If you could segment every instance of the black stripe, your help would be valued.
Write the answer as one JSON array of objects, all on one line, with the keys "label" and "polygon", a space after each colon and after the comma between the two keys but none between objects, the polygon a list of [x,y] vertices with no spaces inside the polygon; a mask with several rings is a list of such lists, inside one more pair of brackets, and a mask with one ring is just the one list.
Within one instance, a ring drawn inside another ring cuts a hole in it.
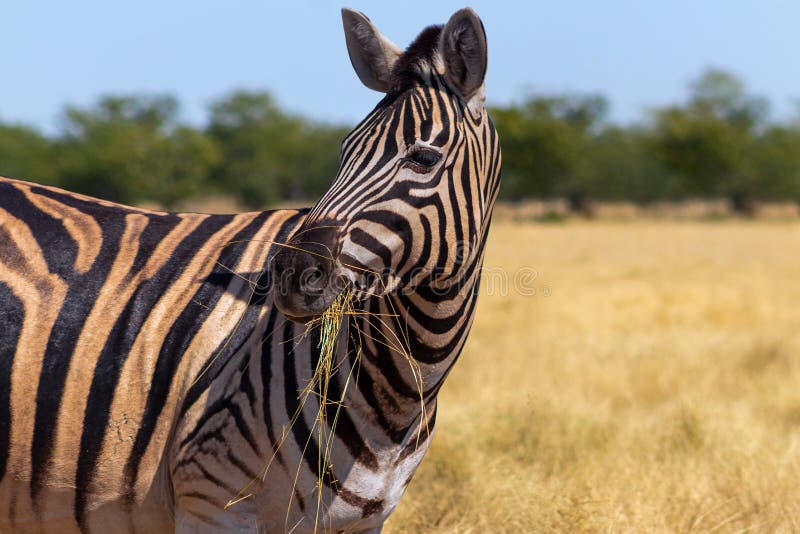
[{"label": "black stripe", "polygon": [[276,437],[272,420],[270,400],[270,387],[272,379],[272,345],[274,333],[277,328],[275,324],[280,313],[274,307],[269,311],[268,319],[265,331],[265,336],[261,344],[261,360],[260,364],[261,372],[261,376],[262,412],[269,442],[280,465],[286,466],[284,458],[280,451],[279,443]]},{"label": "black stripe", "polygon": [[40,251],[44,258],[50,272],[68,280],[73,276],[75,262],[78,252],[78,245],[66,229],[62,221],[51,216],[36,207],[20,190],[8,183],[0,183],[0,203],[12,216],[25,222],[33,236]]},{"label": "black stripe", "polygon": [[[264,337],[261,342],[261,360],[260,364],[261,370],[262,406],[263,415],[268,431],[272,430],[270,417],[269,392],[269,388],[272,378],[272,371],[271,367],[272,359],[271,342],[272,344],[275,329],[275,325],[279,312],[273,307],[269,312]],[[269,441],[273,441],[271,437]]]},{"label": "black stripe", "polygon": [[[251,416],[255,416],[255,409],[256,393],[250,375],[250,369],[249,364],[252,357],[252,354],[248,352],[239,362],[238,370],[240,378],[239,390],[244,393],[247,399],[247,406],[249,407]],[[246,325],[240,325],[241,330]]]},{"label": "black stripe", "polygon": [[[443,319],[435,319],[427,315],[421,310],[406,300],[403,307],[419,324],[425,325],[426,329],[440,335],[452,329],[461,317],[469,317],[473,314],[477,300],[476,296],[477,286],[472,290],[473,296],[464,300],[451,316]],[[434,349],[424,343],[421,338],[414,335],[410,336],[410,348],[412,353],[417,361],[428,364],[437,363],[448,357],[452,356],[453,351],[460,341],[466,335],[466,331],[470,326],[470,322],[465,320],[446,345]],[[403,296],[399,296],[400,300],[405,300]]]},{"label": "black stripe", "polygon": [[193,459],[192,462],[196,467],[202,474],[204,479],[229,493],[232,496],[239,494],[239,490],[227,484],[221,479],[213,474],[204,467],[200,461]]},{"label": "black stripe", "polygon": [[433,412],[429,417],[427,424],[419,423],[423,425],[418,439],[409,440],[403,448],[395,461],[395,465],[398,465],[409,456],[418,450],[418,446],[424,444],[431,436],[435,426],[438,404],[435,404],[433,408]]},{"label": "black stripe", "polygon": [[[423,230],[422,236],[416,235],[415,239],[423,241],[417,264],[408,268],[403,277],[403,285],[413,283],[413,277],[419,274],[417,266],[425,266],[429,265],[432,248],[432,230],[428,217],[421,213],[419,217],[419,223]],[[437,262],[442,265],[446,262],[447,254],[447,247],[442,243],[446,240],[439,239],[439,248]],[[436,267],[432,271],[431,276],[437,276]]]},{"label": "black stripe", "polygon": [[[473,247],[472,243],[476,238],[477,231],[474,224],[471,183],[472,179],[469,172],[468,162],[464,161],[462,165],[462,179],[461,186],[465,199],[459,202],[457,195],[455,182],[452,182],[449,188],[450,198],[453,218],[452,225],[455,229],[456,237],[456,248],[454,256],[454,263],[451,272],[454,274],[459,273],[465,261],[469,259],[467,253],[473,253],[473,250],[467,250],[466,247]],[[462,225],[462,211],[466,211],[467,227],[466,234]],[[443,243],[448,240],[442,239]]]},{"label": "black stripe", "polygon": [[6,472],[10,445],[11,417],[10,395],[11,389],[11,377],[14,358],[25,317],[23,303],[14,294],[9,286],[0,281],[0,481],[4,478]]},{"label": "black stripe", "polygon": [[[18,245],[12,237],[7,229],[0,225],[0,251],[2,255],[3,262],[6,267],[15,271],[23,276],[29,273],[33,268],[29,263],[25,255]],[[48,294],[50,288],[50,284],[38,278],[31,281],[39,293],[44,296]]]},{"label": "black stripe", "polygon": [[[253,471],[249,468],[245,462],[238,457],[229,449],[226,452],[226,458],[229,463],[234,466],[251,479],[256,479],[259,475]],[[238,494],[238,490],[234,493]]]},{"label": "black stripe", "polygon": [[297,487],[295,487],[294,490],[294,495],[295,499],[298,503],[301,512],[305,512],[306,507],[305,500],[302,495],[299,491]]},{"label": "black stripe", "polygon": [[[413,235],[413,231],[407,219],[400,214],[384,209],[366,212],[362,216],[363,220],[375,223],[384,226],[388,231],[392,231],[399,236],[404,243],[408,243],[408,239]],[[403,265],[407,262],[411,252],[411,246],[404,246],[402,254],[397,263],[399,265]]]},{"label": "black stripe", "polygon": [[406,98],[403,103],[403,107],[401,107],[401,111],[403,114],[403,138],[406,146],[413,146],[416,141],[416,115],[411,98]]},{"label": "black stripe", "polygon": [[360,228],[356,227],[349,232],[349,238],[353,243],[362,247],[379,257],[384,267],[392,266],[392,251],[375,237]]},{"label": "black stripe", "polygon": [[[291,418],[296,413],[302,409],[300,402],[300,394],[301,390],[295,368],[295,341],[293,337],[293,323],[287,321],[284,326],[283,337],[284,342],[283,369],[285,383],[284,394],[287,416]],[[315,476],[319,477],[319,472],[317,464],[318,450],[315,442],[312,438],[309,428],[302,413],[300,413],[291,428],[292,433],[300,451],[305,450],[304,459]],[[316,330],[317,335],[308,341],[310,347],[316,346],[315,342],[318,337],[318,327],[308,333],[312,336]],[[309,396],[307,402],[312,402],[313,396]],[[314,354],[313,349],[310,353],[312,359]],[[312,364],[312,370],[316,365]]]},{"label": "black stripe", "polygon": [[[185,498],[192,498],[204,501],[210,503],[216,508],[223,509],[223,503],[218,502],[212,497],[198,491],[191,491],[178,495],[178,500]],[[192,515],[197,517],[208,523],[211,523],[218,526],[221,526],[216,519],[215,519],[202,515],[193,510]]]},{"label": "black stripe", "polygon": [[147,224],[137,240],[138,246],[136,255],[130,269],[129,280],[134,275],[142,271],[151,257],[154,250],[165,237],[181,222],[181,218],[173,214],[168,214],[164,215],[147,215]]},{"label": "black stripe", "polygon": [[[329,422],[337,421],[335,432],[336,436],[344,443],[352,457],[358,460],[361,464],[374,472],[379,468],[377,458],[363,438],[356,427],[347,407],[347,399],[343,399],[343,393],[347,378],[356,363],[355,359],[358,353],[358,346],[353,336],[348,336],[348,354],[338,366],[336,379],[332,379],[329,384],[329,398],[334,401],[326,405],[326,417]],[[337,403],[340,399],[344,402],[344,408]]]},{"label": "black stripe", "polygon": [[180,443],[179,448],[183,448],[188,444],[194,442],[201,444],[210,436],[216,434],[221,426],[207,431],[201,434],[206,424],[212,419],[221,414],[223,414],[221,419],[224,423],[228,420],[223,413],[226,412],[232,417],[237,430],[240,434],[250,446],[252,450],[260,455],[260,448],[252,431],[245,420],[240,407],[230,396],[216,400],[205,411],[194,427]]},{"label": "black stripe", "polygon": [[434,91],[440,110],[440,114],[442,122],[442,128],[438,134],[431,143],[434,146],[443,147],[449,140],[451,128],[451,121],[450,119],[451,111],[444,99],[441,91]]},{"label": "black stripe", "polygon": [[433,126],[433,103],[430,88],[425,87],[422,91],[426,105],[422,107],[420,114],[422,115],[420,118],[420,139],[426,141],[430,139]]}]

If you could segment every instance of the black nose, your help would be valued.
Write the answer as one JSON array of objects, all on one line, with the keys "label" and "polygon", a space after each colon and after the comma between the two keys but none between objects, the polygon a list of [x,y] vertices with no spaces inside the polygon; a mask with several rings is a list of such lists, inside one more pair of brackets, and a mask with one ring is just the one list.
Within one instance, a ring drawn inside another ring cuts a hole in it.
[{"label": "black nose", "polygon": [[290,249],[277,253],[273,262],[273,271],[276,277],[276,283],[275,287],[276,293],[282,297],[302,297],[305,302],[310,305],[312,301],[323,294],[328,285],[330,270],[330,261],[307,252]]},{"label": "black nose", "polygon": [[334,266],[333,253],[336,234],[331,225],[319,228],[304,229],[297,234],[293,240],[277,252],[272,261],[274,302],[278,309],[291,319],[302,321],[318,316],[330,305],[336,294],[336,289],[331,282]]}]

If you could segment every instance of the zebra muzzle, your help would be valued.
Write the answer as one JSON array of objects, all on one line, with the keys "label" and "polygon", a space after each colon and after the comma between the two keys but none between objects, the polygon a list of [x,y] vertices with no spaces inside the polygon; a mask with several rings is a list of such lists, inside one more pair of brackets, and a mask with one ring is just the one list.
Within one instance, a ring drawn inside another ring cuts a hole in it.
[{"label": "zebra muzzle", "polygon": [[342,288],[336,283],[337,277],[333,276],[335,262],[330,255],[329,248],[319,243],[307,242],[300,245],[292,245],[283,249],[274,256],[272,266],[273,278],[274,304],[287,318],[299,322],[307,322],[321,315],[331,304]]}]

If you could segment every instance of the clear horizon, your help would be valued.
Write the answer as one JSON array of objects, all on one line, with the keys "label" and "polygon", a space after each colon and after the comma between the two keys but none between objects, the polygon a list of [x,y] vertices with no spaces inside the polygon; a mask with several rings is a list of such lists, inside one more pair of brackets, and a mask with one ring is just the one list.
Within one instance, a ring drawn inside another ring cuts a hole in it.
[{"label": "clear horizon", "polygon": [[[223,9],[211,1],[160,3],[150,0],[115,6],[95,0],[53,5],[36,0],[0,6],[0,16],[5,22],[5,51],[0,58],[5,83],[0,86],[0,121],[27,124],[51,133],[57,130],[59,114],[65,104],[88,106],[103,94],[166,93],[176,96],[182,104],[182,119],[192,124],[204,124],[209,103],[238,88],[270,91],[286,109],[323,122],[352,123],[363,117],[379,99],[379,94],[362,87],[349,64],[341,28],[340,4],[320,4],[307,0],[270,7],[251,0],[237,3],[236,9]],[[503,104],[519,100],[529,93],[599,93],[610,99],[610,121],[626,124],[644,119],[647,109],[684,100],[689,82],[707,67],[718,67],[742,78],[750,92],[769,98],[776,120],[795,116],[800,89],[800,69],[792,68],[800,42],[795,26],[800,17],[800,4],[782,0],[758,5],[741,0],[694,3],[684,0],[658,5],[619,0],[598,4],[573,0],[559,3],[505,3],[474,0],[471,4],[485,22],[490,52],[487,92],[490,103]],[[405,2],[401,8],[361,0],[349,4],[367,14],[385,35],[404,48],[424,26],[444,22],[464,2]]]}]

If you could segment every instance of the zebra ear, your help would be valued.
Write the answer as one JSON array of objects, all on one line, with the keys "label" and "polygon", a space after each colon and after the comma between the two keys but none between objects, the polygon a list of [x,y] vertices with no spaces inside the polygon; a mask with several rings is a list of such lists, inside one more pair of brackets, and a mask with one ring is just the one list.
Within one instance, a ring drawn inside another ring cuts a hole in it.
[{"label": "zebra ear", "polygon": [[486,36],[481,20],[471,8],[464,8],[453,14],[441,32],[439,51],[444,62],[445,72],[445,77],[450,86],[466,100],[470,100],[483,85],[487,66],[487,49]]},{"label": "zebra ear", "polygon": [[388,92],[390,88],[390,78],[393,65],[402,53],[401,49],[380,33],[365,15],[357,11],[346,8],[342,8],[342,14],[345,37],[350,60],[359,78],[366,87],[381,92]]}]

